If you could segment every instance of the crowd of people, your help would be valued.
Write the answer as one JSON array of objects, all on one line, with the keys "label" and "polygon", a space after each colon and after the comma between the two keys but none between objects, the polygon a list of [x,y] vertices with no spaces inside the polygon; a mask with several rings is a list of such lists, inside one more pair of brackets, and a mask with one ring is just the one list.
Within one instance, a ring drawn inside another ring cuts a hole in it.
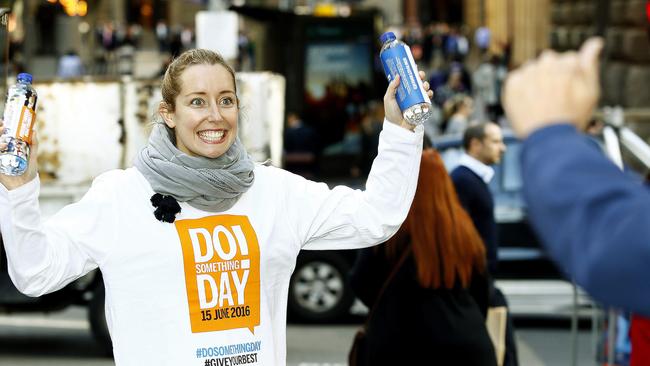
[{"label": "crowd of people", "polygon": [[[98,24],[93,33],[94,39],[92,50],[92,58],[81,57],[80,50],[69,49],[58,58],[57,77],[65,79],[79,77],[85,75],[130,75],[134,73],[136,52],[146,46],[143,42],[144,30],[142,26],[136,23],[129,24],[111,21],[105,21]],[[156,45],[147,45],[155,48],[164,59],[162,74],[172,58],[178,57],[184,51],[195,47],[195,35],[192,27],[176,25],[168,26],[166,22],[161,20],[155,26],[153,30],[155,37]],[[47,48],[47,52],[54,53]],[[89,43],[90,39],[84,42]]]},{"label": "crowd of people", "polygon": [[[468,126],[484,121],[492,121],[505,128],[509,126],[500,101],[501,92],[508,73],[508,45],[491,46],[489,30],[483,27],[477,29],[473,38],[467,36],[465,28],[450,26],[445,23],[433,23],[425,27],[404,27],[394,29],[410,47],[419,69],[425,71],[430,87],[434,92],[431,116],[424,124],[425,134],[430,143],[442,135],[453,135],[460,138]],[[352,86],[333,77],[326,87],[325,97],[315,100],[307,93],[305,111],[300,117],[304,125],[316,131],[309,152],[316,155],[316,162],[310,166],[310,176],[349,175],[362,178],[369,172],[369,164],[375,156],[376,147],[371,142],[377,140],[377,121],[382,121],[377,116],[375,105],[382,102],[374,99],[367,85]],[[330,150],[343,151],[347,157],[348,170],[338,169],[332,172],[327,161],[330,157],[323,157],[324,151]],[[344,123],[331,124],[331,120],[344,121]],[[375,70],[382,75],[384,70]]]},{"label": "crowd of people", "polygon": [[[96,31],[96,52],[93,64],[93,74],[100,75],[129,75],[133,74],[135,52],[142,47],[143,28],[138,24],[124,24],[108,21],[99,25]],[[160,54],[166,56],[165,67],[174,58],[179,56],[183,51],[193,48],[195,44],[194,30],[190,27],[177,25],[169,26],[164,20],[159,20],[153,30],[157,44],[157,49]]]},{"label": "crowd of people", "polygon": [[462,135],[465,128],[473,121],[491,120],[504,126],[506,122],[500,102],[500,93],[508,72],[509,52],[507,45],[494,43],[491,39],[489,28],[480,27],[474,31],[474,37],[469,37],[469,32],[462,27],[449,26],[445,23],[434,23],[424,27],[409,27],[404,29],[405,41],[411,46],[416,62],[421,69],[426,71],[434,94],[434,112],[426,127],[427,135],[431,138],[444,134]]}]

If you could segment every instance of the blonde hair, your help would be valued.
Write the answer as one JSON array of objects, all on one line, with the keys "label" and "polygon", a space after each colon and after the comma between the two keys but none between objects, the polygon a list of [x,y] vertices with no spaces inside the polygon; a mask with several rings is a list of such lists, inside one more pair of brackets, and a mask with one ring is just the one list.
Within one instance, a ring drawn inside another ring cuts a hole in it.
[{"label": "blonde hair", "polygon": [[182,54],[173,60],[167,68],[161,83],[161,89],[163,101],[171,112],[175,110],[175,100],[181,90],[181,74],[189,67],[195,65],[221,65],[229,72],[232,77],[236,92],[235,72],[222,56],[216,52],[205,49],[192,49],[182,53]]}]

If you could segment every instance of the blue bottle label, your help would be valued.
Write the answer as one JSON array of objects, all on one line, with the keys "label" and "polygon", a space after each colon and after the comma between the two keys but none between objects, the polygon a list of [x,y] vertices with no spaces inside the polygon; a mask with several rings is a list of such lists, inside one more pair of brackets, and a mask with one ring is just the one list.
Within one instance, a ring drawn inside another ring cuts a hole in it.
[{"label": "blue bottle label", "polygon": [[400,44],[394,47],[386,49],[381,52],[380,57],[383,67],[389,83],[399,74],[401,79],[396,95],[397,103],[402,111],[414,105],[422,103],[427,103],[431,104],[429,97],[425,92],[421,80],[417,74],[417,67],[413,58],[409,46]]}]

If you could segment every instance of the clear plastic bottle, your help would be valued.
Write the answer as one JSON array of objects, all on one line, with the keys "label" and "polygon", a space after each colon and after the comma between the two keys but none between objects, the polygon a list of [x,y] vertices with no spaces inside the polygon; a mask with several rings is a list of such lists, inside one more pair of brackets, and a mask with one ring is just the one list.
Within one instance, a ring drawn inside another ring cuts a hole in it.
[{"label": "clear plastic bottle", "polygon": [[413,125],[419,125],[431,117],[431,102],[427,94],[424,89],[423,84],[418,74],[418,70],[410,50],[409,46],[397,39],[393,32],[387,32],[381,35],[380,39],[382,46],[380,53],[380,58],[388,81],[391,82],[398,73],[401,80],[396,96],[397,102],[403,114],[404,119],[409,123]]},{"label": "clear plastic bottle", "polygon": [[0,151],[0,173],[7,175],[14,176],[22,175],[27,169],[29,158],[31,141],[35,117],[35,113],[37,98],[37,94],[32,85],[32,75],[25,73],[20,73],[17,77],[17,83],[8,89],[3,118],[4,125],[5,129],[0,137],[1,141],[7,144],[6,148]]}]

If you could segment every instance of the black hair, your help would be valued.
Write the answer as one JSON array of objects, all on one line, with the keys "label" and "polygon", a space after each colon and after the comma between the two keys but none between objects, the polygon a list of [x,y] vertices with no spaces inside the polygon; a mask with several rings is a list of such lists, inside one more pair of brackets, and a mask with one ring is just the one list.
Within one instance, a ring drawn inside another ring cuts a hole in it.
[{"label": "black hair", "polygon": [[486,128],[488,124],[492,124],[492,122],[481,122],[483,123],[473,124],[467,127],[463,135],[463,148],[468,151],[472,140],[477,138],[480,142],[485,138],[486,134]]}]

